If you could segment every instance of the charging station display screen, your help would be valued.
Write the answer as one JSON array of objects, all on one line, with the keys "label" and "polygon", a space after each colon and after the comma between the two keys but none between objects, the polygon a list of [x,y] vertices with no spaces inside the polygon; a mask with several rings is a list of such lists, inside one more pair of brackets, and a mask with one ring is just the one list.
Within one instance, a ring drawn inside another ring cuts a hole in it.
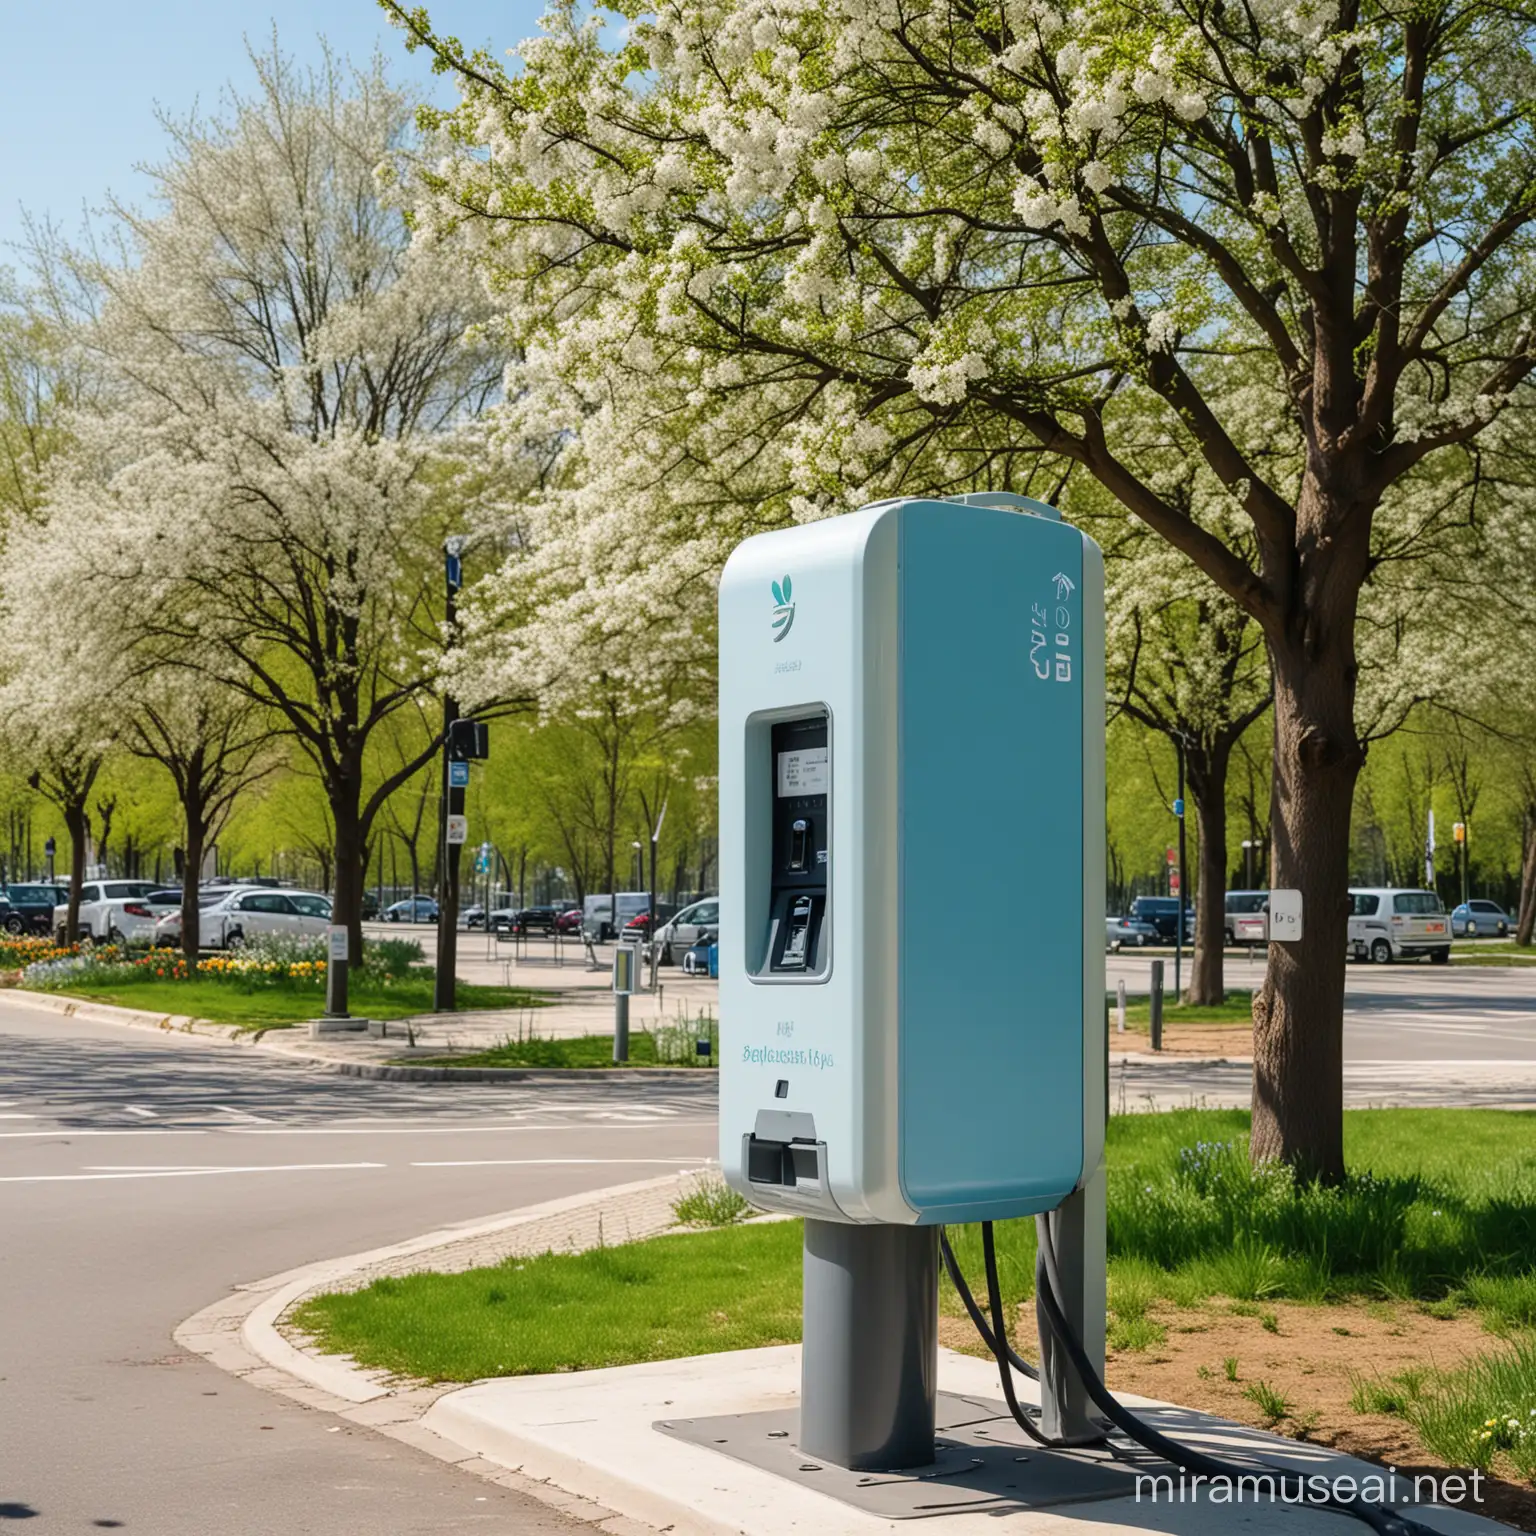
[{"label": "charging station display screen", "polygon": [[777,797],[785,797],[828,793],[830,786],[828,747],[821,747],[784,751],[777,753]]}]

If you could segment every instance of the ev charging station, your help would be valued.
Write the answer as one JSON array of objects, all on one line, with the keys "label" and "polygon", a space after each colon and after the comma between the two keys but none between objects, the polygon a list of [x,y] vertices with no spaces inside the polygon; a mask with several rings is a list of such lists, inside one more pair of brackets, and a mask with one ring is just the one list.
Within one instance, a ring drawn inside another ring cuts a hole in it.
[{"label": "ev charging station", "polygon": [[[721,1000],[720,1157],[725,1179],[759,1209],[804,1215],[804,1338],[799,1449],[843,1467],[897,1469],[933,1461],[935,1427],[939,1234],[942,1225],[1049,1214],[1065,1314],[1095,1371],[1102,1372],[1105,1309],[1103,1152],[1107,1093],[1102,908],[1104,881],[1103,569],[1098,547],[1049,507],[1020,496],[883,501],[841,517],[748,538],[728,559],[720,589]],[[1081,1380],[1041,1323],[1042,1429],[1060,1444],[1098,1436]]]}]

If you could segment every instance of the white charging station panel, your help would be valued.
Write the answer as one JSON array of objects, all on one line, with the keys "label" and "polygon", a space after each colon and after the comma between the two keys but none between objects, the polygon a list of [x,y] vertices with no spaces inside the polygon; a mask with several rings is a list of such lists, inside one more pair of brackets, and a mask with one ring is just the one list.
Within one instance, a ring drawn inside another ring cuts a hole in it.
[{"label": "white charging station panel", "polygon": [[992,494],[955,500],[902,500],[747,540],[729,558],[720,589],[721,1161],[727,1180],[757,1205],[835,1220],[933,1223],[1003,1218],[1056,1208],[1102,1161],[1106,1088],[1102,906],[1104,845],[1103,574],[1098,547],[1039,502]]}]

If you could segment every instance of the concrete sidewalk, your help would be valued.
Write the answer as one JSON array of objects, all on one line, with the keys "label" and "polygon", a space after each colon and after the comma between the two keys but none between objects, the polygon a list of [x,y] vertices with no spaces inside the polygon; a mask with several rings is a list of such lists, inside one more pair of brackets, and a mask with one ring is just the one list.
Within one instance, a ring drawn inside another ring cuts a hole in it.
[{"label": "concrete sidewalk", "polygon": [[[603,1370],[482,1382],[437,1399],[422,1426],[488,1460],[581,1494],[650,1526],[682,1536],[895,1536],[913,1524],[863,1510],[810,1486],[823,1471],[813,1457],[790,1457],[809,1478],[793,1481],[664,1432],[659,1425],[797,1407],[799,1383],[798,1345]],[[1197,1489],[1185,1500],[1175,1472],[1169,1494],[1158,1503],[1129,1494],[1035,1508],[1004,1496],[966,1511],[953,1484],[927,1482],[921,1470],[905,1479],[932,1491],[918,1508],[924,1529],[946,1536],[1066,1536],[1091,1524],[1096,1536],[1122,1536],[1149,1531],[1208,1536],[1224,1533],[1362,1533],[1370,1528],[1347,1516],[1250,1497],[1240,1510]],[[1256,1459],[1284,1471],[1334,1480],[1382,1475],[1382,1469],[1347,1456],[1194,1412],[1126,1395],[1121,1400],[1185,1443],[1222,1458]],[[1002,1397],[996,1369],[990,1362],[940,1349],[938,1389],[982,1407]],[[1511,1529],[1464,1509],[1414,1506],[1411,1516],[1438,1531],[1475,1533]],[[1038,1402],[1034,1382],[1019,1381],[1020,1401]],[[1016,1462],[1034,1461],[1039,1454],[1020,1439]],[[1166,1462],[1146,1461],[1145,1474],[1169,1472]],[[889,1484],[901,1479],[896,1473],[861,1480]],[[994,1434],[1018,1432],[998,1421]]]},{"label": "concrete sidewalk", "polygon": [[[791,1482],[656,1427],[716,1415],[794,1408],[799,1384],[799,1348],[788,1346],[610,1369],[488,1381],[459,1389],[401,1380],[316,1351],[283,1320],[305,1296],[423,1269],[454,1271],[550,1249],[571,1251],[673,1231],[672,1205],[694,1173],[600,1191],[253,1282],[190,1319],[175,1332],[178,1342],[248,1381],[425,1451],[468,1472],[533,1495],[616,1536],[896,1536],[908,1523],[871,1514],[800,1482]],[[1329,1536],[1366,1529],[1357,1522],[1315,1509],[1249,1501],[1236,1513],[1224,1502],[1197,1495],[1154,1502],[1120,1495],[1032,1509],[1003,1498],[983,1509],[923,1510],[941,1536],[1068,1536],[1091,1523],[1097,1536],[1150,1531],[1207,1536],[1234,1531]],[[1217,1455],[1255,1455],[1276,1466],[1310,1475],[1364,1479],[1381,1470],[1338,1454],[1193,1412],[1124,1396],[1166,1430]],[[941,1350],[938,1387],[985,1411],[1001,1394],[991,1362]],[[1474,1533],[1508,1529],[1465,1510],[1417,1507],[1413,1515],[1435,1530]],[[993,1419],[994,1446],[1006,1453],[1011,1425]],[[1020,1397],[1033,1402],[1033,1383],[1019,1381]]]}]

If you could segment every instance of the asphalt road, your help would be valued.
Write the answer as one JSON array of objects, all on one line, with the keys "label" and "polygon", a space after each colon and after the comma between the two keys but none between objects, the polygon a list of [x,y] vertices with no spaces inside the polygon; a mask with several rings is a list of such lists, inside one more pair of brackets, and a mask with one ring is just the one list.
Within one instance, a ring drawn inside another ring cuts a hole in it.
[{"label": "asphalt road", "polygon": [[[1435,966],[1421,962],[1386,966],[1352,964],[1346,967],[1345,1056],[1346,1062],[1536,1061],[1536,967]],[[1110,991],[1124,978],[1129,994],[1145,994],[1149,987],[1150,957],[1129,953],[1105,959]],[[1226,958],[1224,979],[1229,990],[1261,986],[1265,968],[1262,955]],[[1172,957],[1165,960],[1165,986],[1171,995],[1175,981]]]},{"label": "asphalt road", "polygon": [[179,1350],[172,1328],[233,1286],[295,1266],[412,1237],[445,1224],[659,1173],[709,1157],[715,1141],[712,1085],[665,1090],[600,1083],[550,1091],[347,1081],[243,1051],[141,1035],[0,1004],[0,1525],[43,1536],[113,1529],[153,1536],[433,1536],[449,1531],[540,1536],[585,1530],[537,1502],[464,1475],[404,1446],[262,1392]]}]

